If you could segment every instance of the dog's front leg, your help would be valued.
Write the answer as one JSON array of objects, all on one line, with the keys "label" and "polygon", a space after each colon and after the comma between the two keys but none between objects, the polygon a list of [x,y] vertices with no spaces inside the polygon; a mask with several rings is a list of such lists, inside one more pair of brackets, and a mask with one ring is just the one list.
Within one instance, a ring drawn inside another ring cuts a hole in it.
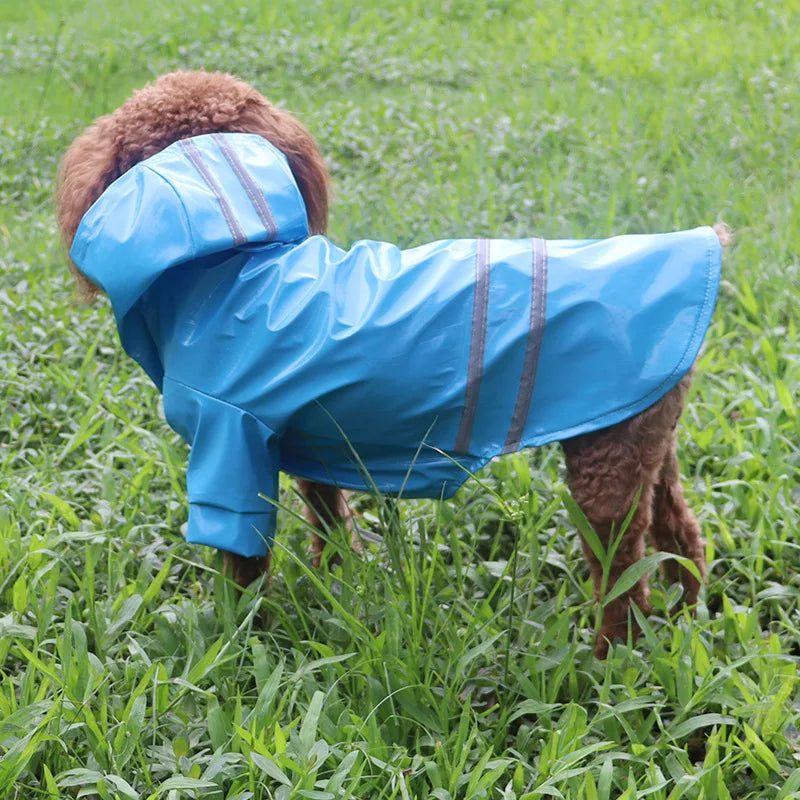
[{"label": "dog's front leg", "polygon": [[359,555],[362,551],[355,527],[350,524],[350,516],[347,504],[347,493],[338,487],[321,484],[312,481],[299,479],[298,488],[305,502],[304,515],[312,527],[312,566],[319,567],[326,539],[320,534],[326,534],[343,522],[351,532],[351,546]]},{"label": "dog's front leg", "polygon": [[223,574],[235,582],[239,587],[244,588],[268,572],[270,567],[271,554],[268,552],[265,556],[247,557],[227,551],[221,550],[223,561]]}]

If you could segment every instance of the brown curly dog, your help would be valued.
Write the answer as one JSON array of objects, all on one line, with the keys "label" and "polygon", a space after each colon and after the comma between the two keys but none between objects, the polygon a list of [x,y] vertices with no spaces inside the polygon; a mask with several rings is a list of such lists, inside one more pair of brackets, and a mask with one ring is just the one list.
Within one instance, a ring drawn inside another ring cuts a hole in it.
[{"label": "brown curly dog", "polygon": [[[208,133],[221,132],[255,133],[264,137],[285,154],[306,203],[311,233],[322,233],[326,230],[330,182],[325,163],[312,137],[297,120],[271,104],[253,88],[230,75],[200,71],[167,74],[135,94],[118,110],[97,120],[70,147],[61,164],[57,197],[59,226],[65,243],[69,249],[82,217],[110,184],[134,165],[181,139]],[[620,529],[639,493],[639,503],[615,554],[607,582],[609,589],[627,568],[644,557],[644,535],[648,530],[655,548],[689,558],[705,577],[704,544],[698,523],[687,504],[679,480],[675,433],[691,378],[686,376],[658,402],[637,416],[602,430],[563,441],[570,490],[606,549]],[[648,583],[644,577],[627,592],[606,606],[595,652],[600,657],[606,656],[609,641],[636,631],[628,616],[630,601],[648,612]],[[346,494],[338,488],[300,480],[299,485],[306,502],[306,517],[320,531],[347,519]],[[268,567],[268,557],[253,559],[224,552],[225,569],[241,586],[249,583]],[[672,560],[666,562],[666,579],[683,583],[686,603],[696,603],[701,582]],[[602,568],[591,549],[583,543],[597,594],[601,592]],[[100,291],[70,264],[83,296],[89,299]],[[318,564],[324,539],[314,534],[312,555]],[[722,228],[716,231],[722,240],[726,235]]]}]

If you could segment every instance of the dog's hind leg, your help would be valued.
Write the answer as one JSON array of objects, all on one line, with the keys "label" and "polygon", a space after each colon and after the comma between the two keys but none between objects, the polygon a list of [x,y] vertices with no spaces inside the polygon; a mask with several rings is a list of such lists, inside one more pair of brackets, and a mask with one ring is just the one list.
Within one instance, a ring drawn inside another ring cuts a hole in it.
[{"label": "dog's hind leg", "polygon": [[[639,494],[635,510],[611,561],[605,589],[607,594],[625,570],[645,556],[644,534],[652,525],[656,488],[665,460],[673,444],[673,431],[682,409],[683,401],[690,380],[688,376],[653,406],[636,416],[614,426],[561,442],[567,458],[567,477],[570,490],[607,552],[620,531]],[[607,654],[609,640],[626,637],[628,628],[628,611],[631,600],[646,613],[650,610],[647,577],[643,576],[627,591],[606,606],[595,652],[601,658]],[[602,593],[603,566],[584,540],[583,548],[589,562],[597,599]]]},{"label": "dog's hind leg", "polygon": [[[653,519],[651,527],[651,536],[654,546],[659,550],[676,554],[691,559],[697,567],[702,578],[706,578],[705,545],[698,522],[686,501],[681,485],[674,435],[660,470],[653,494]],[[664,577],[671,582],[681,581],[684,588],[686,604],[692,605],[697,602],[700,581],[687,570],[681,567],[674,561],[666,561],[664,565]]]},{"label": "dog's hind leg", "polygon": [[351,545],[356,552],[362,553],[361,545],[354,527],[350,523],[350,516],[347,504],[347,493],[339,488],[306,480],[298,479],[298,488],[305,502],[304,515],[312,527],[312,566],[319,567],[326,540],[319,533],[326,533],[343,522],[351,532]]},{"label": "dog's hind leg", "polygon": [[[644,469],[640,452],[629,423],[623,423],[609,429],[562,442],[567,458],[567,474],[570,491],[606,550],[611,547],[640,492],[636,509],[618,545],[608,570],[606,593],[611,590],[623,572],[630,566],[643,558],[645,553],[644,534],[651,522],[654,476]],[[610,640],[627,638],[629,605],[631,601],[647,614],[650,609],[647,577],[643,576],[626,592],[605,607],[595,650],[599,659],[606,656]],[[582,536],[582,546],[590,567],[596,601],[602,598],[603,566]],[[637,631],[634,623],[631,630],[635,636]]]}]

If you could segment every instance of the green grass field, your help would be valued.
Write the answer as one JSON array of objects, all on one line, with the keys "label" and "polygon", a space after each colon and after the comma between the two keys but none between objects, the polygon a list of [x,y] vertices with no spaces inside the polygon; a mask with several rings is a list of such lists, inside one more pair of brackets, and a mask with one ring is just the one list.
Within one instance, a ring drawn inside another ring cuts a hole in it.
[{"label": "green grass field", "polygon": [[[14,798],[276,798],[395,798],[746,799],[800,798],[800,415],[800,180],[799,3],[693,2],[454,0],[437,4],[306,0],[285,3],[100,0],[0,0],[0,794]],[[495,462],[447,503],[356,500],[361,523],[374,541],[361,560],[335,532],[329,552],[342,551],[342,566],[308,569],[308,536],[288,479],[270,583],[240,597],[222,577],[212,552],[184,544],[186,448],[164,423],[157,392],[120,350],[108,307],[77,304],[56,236],[51,195],[58,158],[81,128],[159,72],[197,66],[235,72],[301,119],[321,143],[337,187],[330,236],[343,246],[358,238],[385,238],[406,245],[449,236],[589,237],[685,228],[725,219],[738,236],[726,256],[725,281],[680,434],[683,481],[708,541],[709,580],[695,620],[680,611],[679,590],[652,576],[655,611],[636,646],[617,645],[605,663],[592,658],[595,606],[575,527],[566,513],[561,455],[555,446]]]}]

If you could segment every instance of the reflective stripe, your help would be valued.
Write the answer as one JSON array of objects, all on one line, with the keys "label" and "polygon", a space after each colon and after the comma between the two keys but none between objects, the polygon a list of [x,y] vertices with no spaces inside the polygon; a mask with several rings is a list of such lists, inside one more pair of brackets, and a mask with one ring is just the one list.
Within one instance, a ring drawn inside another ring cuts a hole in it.
[{"label": "reflective stripe", "polygon": [[269,206],[263,193],[247,170],[238,155],[230,145],[229,139],[223,135],[218,133],[211,136],[220,149],[230,165],[241,185],[247,194],[262,223],[267,231],[270,241],[274,240],[277,235],[278,230]]},{"label": "reflective stripe", "polygon": [[222,212],[233,238],[233,246],[240,246],[247,243],[247,238],[219,184],[203,160],[200,152],[194,142],[190,140],[181,140],[179,144],[191,162],[218,200]]},{"label": "reflective stripe", "polygon": [[533,240],[533,256],[530,319],[530,324],[518,394],[503,452],[505,453],[518,451],[528,416],[534,388],[538,361],[545,324],[546,308],[546,293],[547,257],[545,241],[537,238]]},{"label": "reflective stripe", "polygon": [[489,267],[490,261],[489,240],[479,239],[476,246],[475,281],[472,326],[464,406],[454,448],[456,453],[468,453],[476,412],[483,370],[488,311],[489,289]]}]

